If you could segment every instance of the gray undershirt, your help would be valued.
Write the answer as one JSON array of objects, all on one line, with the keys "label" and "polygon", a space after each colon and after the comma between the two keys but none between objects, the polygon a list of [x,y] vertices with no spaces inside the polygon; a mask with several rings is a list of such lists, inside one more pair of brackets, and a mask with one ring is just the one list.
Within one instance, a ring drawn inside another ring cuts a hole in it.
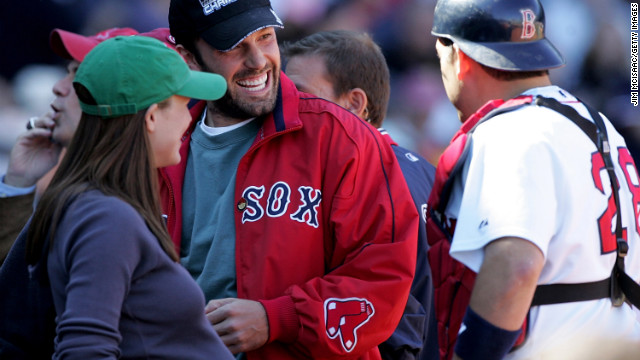
[{"label": "gray undershirt", "polygon": [[229,297],[237,297],[237,291],[235,265],[235,234],[234,215],[235,207],[234,196],[236,171],[240,160],[250,147],[261,125],[260,121],[251,121],[232,130],[216,135],[211,135],[204,131],[200,122],[196,127],[192,136],[183,186],[182,219],[181,263],[190,273],[204,292],[206,301]]}]

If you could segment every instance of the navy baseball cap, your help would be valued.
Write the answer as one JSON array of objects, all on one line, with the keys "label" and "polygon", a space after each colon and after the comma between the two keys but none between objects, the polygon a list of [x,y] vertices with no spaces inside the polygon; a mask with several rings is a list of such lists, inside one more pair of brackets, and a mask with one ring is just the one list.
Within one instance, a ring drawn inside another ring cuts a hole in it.
[{"label": "navy baseball cap", "polygon": [[178,43],[187,39],[193,39],[200,37],[215,49],[222,51],[231,50],[253,32],[269,27],[284,28],[283,23],[273,10],[269,0],[171,0],[169,12],[169,22],[171,33],[176,39]]}]

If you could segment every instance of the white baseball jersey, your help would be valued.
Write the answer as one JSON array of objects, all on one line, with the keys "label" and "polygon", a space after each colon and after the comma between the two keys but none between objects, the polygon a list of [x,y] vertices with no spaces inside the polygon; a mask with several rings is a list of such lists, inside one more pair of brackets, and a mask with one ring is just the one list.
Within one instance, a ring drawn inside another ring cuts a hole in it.
[{"label": "white baseball jersey", "polygon": [[[499,115],[480,125],[472,135],[471,154],[466,160],[462,175],[456,182],[446,214],[457,221],[450,254],[477,273],[483,260],[483,247],[493,240],[507,236],[523,238],[538,246],[546,258],[538,284],[577,283],[598,281],[609,277],[616,259],[615,210],[609,178],[594,143],[571,121],[553,110],[533,105]],[[581,348],[575,339],[591,339],[591,335],[606,344],[607,339],[640,341],[640,324],[633,309],[626,304],[614,309],[609,299],[540,306],[531,308],[528,338],[522,347],[507,355],[507,359],[552,359],[564,349],[573,352]],[[637,172],[623,139],[604,116],[616,174],[621,186],[619,190],[623,224],[630,249],[625,261],[627,272],[635,281],[640,280],[640,241],[638,217],[640,209],[640,184]],[[530,89],[524,95],[552,97],[575,108],[583,117],[590,119],[588,111],[570,94],[555,86]],[[592,341],[593,346],[603,346]]]}]

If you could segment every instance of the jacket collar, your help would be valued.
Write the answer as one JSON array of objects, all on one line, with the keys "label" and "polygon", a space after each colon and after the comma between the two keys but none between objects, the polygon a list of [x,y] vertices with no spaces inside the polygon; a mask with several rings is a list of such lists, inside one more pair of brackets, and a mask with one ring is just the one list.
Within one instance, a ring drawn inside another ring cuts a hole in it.
[{"label": "jacket collar", "polygon": [[[298,109],[299,101],[299,93],[293,82],[282,72],[280,74],[280,83],[278,87],[278,93],[274,110],[266,116],[261,133],[263,138],[269,137],[277,133],[301,127],[302,123],[299,117]],[[190,135],[206,107],[206,101],[193,101],[189,104],[192,117],[192,123],[189,129],[185,135]]]},{"label": "jacket collar", "polygon": [[280,77],[280,84],[278,88],[278,94],[274,110],[266,116],[263,126],[263,135],[265,138],[281,132],[301,127],[302,123],[299,116],[299,93],[294,84],[282,71]]}]

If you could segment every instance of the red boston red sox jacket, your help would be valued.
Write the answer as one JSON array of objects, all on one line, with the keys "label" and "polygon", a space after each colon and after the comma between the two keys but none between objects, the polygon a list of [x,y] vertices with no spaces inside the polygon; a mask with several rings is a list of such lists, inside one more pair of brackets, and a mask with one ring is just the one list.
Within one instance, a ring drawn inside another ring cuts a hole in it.
[{"label": "red boston red sox jacket", "polygon": [[[248,359],[298,359],[306,357],[317,359],[379,359],[378,345],[391,335],[401,317],[408,295],[415,267],[418,215],[393,151],[376,129],[333,103],[297,91],[293,83],[282,73],[276,108],[265,119],[251,147],[240,161],[236,174],[235,203],[229,210],[235,214],[237,291],[239,297],[260,301],[266,310],[269,324],[269,341],[261,349],[247,353]],[[187,132],[181,149],[182,163],[161,170],[160,188],[169,231],[178,249],[180,245],[182,186],[190,138]],[[191,111],[196,120],[202,112],[204,105],[200,103]]]}]

